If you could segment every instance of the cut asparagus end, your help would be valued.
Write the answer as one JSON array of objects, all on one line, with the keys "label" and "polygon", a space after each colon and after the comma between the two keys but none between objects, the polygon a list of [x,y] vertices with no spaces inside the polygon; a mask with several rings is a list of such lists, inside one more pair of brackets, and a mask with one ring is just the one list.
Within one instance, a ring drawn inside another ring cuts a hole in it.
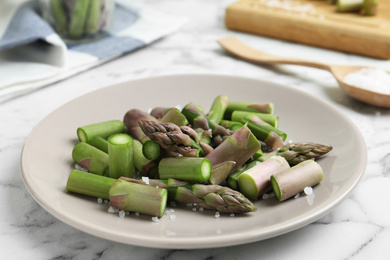
[{"label": "cut asparagus end", "polygon": [[134,159],[133,138],[127,134],[121,133],[116,134],[112,135],[108,138],[108,146],[109,168],[109,176],[113,178],[118,178],[122,176],[129,177],[133,177],[134,171]]},{"label": "cut asparagus end", "polygon": [[258,195],[258,191],[255,180],[248,174],[246,173],[242,173],[238,178],[237,180],[239,189],[242,194],[246,197],[251,200],[253,200],[257,199]]},{"label": "cut asparagus end", "polygon": [[273,190],[274,194],[278,201],[281,201],[282,193],[282,192],[278,184],[278,182],[275,177],[275,176],[272,175],[271,178],[271,183]]},{"label": "cut asparagus end", "polygon": [[148,159],[150,160],[154,160],[158,158],[160,154],[161,150],[160,146],[156,143],[149,139],[144,141],[142,148],[143,155]]}]

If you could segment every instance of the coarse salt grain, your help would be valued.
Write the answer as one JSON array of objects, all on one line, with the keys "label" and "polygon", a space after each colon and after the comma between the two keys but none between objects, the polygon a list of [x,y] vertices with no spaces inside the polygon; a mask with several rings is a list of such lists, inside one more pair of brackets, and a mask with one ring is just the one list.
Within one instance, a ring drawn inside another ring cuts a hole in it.
[{"label": "coarse salt grain", "polygon": [[195,212],[197,211],[197,208],[192,208],[192,211]]},{"label": "coarse salt grain", "polygon": [[235,217],[235,215],[236,214],[232,213],[231,212],[230,217]]},{"label": "coarse salt grain", "polygon": [[120,210],[118,215],[120,216],[118,217],[124,218],[126,214],[123,210]]},{"label": "coarse salt grain", "polygon": [[214,216],[215,218],[219,218],[220,217],[220,213],[217,211]]},{"label": "coarse salt grain", "polygon": [[297,193],[294,197],[294,199],[296,199],[300,197],[300,193]]},{"label": "coarse salt grain", "polygon": [[203,212],[205,210],[203,209],[205,208],[201,207],[200,206],[199,211]]},{"label": "coarse salt grain", "polygon": [[262,199],[265,200],[269,198],[270,196],[270,195],[266,193],[262,195]]},{"label": "coarse salt grain", "polygon": [[102,198],[98,198],[97,201],[97,203],[102,204],[103,203],[103,199]]},{"label": "coarse salt grain", "polygon": [[148,186],[149,182],[149,178],[147,177],[142,177],[142,179]]},{"label": "coarse salt grain", "polygon": [[159,220],[160,219],[156,216],[154,217],[152,217],[152,221],[154,222],[158,222]]},{"label": "coarse salt grain", "polygon": [[175,220],[176,219],[176,215],[174,214],[172,214],[169,216],[170,220]]},{"label": "coarse salt grain", "polygon": [[312,194],[313,190],[312,187],[306,187],[304,188],[304,192],[307,196],[308,195]]},{"label": "coarse salt grain", "polygon": [[377,68],[363,68],[363,69],[347,74],[344,78],[344,80],[347,84],[356,86],[365,89],[385,94],[390,94],[390,74],[384,70]]},{"label": "coarse salt grain", "polygon": [[141,213],[135,212],[135,216],[139,216],[140,214]]},{"label": "coarse salt grain", "polygon": [[108,209],[109,214],[110,213],[114,213],[115,211],[114,207],[110,206]]}]

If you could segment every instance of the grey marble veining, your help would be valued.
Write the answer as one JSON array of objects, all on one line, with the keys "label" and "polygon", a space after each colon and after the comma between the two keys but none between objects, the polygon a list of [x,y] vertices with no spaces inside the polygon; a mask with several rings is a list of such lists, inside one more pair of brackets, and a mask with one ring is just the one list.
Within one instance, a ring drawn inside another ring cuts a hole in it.
[{"label": "grey marble veining", "polygon": [[[218,38],[229,35],[238,35],[254,45],[262,44],[265,49],[287,53],[293,49],[313,54],[313,58],[320,59],[325,62],[373,64],[390,69],[390,61],[377,61],[362,57],[313,48],[265,38],[227,31],[222,24],[222,1],[208,1],[172,0],[160,1],[141,1],[143,8],[151,7],[169,13],[189,16],[189,21],[181,30],[138,51],[32,93],[0,104],[0,242],[2,259],[137,259],[186,260],[281,259],[390,259],[390,134],[390,111],[365,105],[342,93],[333,77],[328,72],[302,67],[257,65],[238,60],[223,52],[216,42]],[[322,98],[335,105],[357,125],[365,139],[368,151],[368,161],[366,173],[352,195],[344,201],[330,213],[311,224],[290,233],[259,242],[232,247],[196,250],[170,250],[139,247],[122,244],[95,237],[80,231],[56,219],[35,202],[23,184],[19,166],[20,155],[24,142],[34,126],[54,110],[70,100],[97,89],[136,78],[177,73],[208,73],[225,74],[264,79],[297,88]]]}]

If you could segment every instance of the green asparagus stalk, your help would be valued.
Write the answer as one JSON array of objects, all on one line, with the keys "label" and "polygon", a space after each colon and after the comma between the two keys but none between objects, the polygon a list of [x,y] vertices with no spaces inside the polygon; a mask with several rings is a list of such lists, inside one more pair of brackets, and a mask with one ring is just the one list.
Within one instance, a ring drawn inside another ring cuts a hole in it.
[{"label": "green asparagus stalk", "polygon": [[271,114],[260,113],[244,111],[234,111],[231,115],[231,120],[237,122],[243,122],[250,121],[259,124],[267,125],[268,124],[274,127],[274,128],[278,128],[279,118],[277,115]]},{"label": "green asparagus stalk", "polygon": [[266,155],[262,156],[261,160],[265,160],[274,154],[284,157],[289,163],[291,167],[301,162],[312,159],[316,159],[330,152],[333,148],[332,146],[326,145],[310,142],[296,142],[287,144],[277,151]]},{"label": "green asparagus stalk", "polygon": [[222,120],[226,109],[229,103],[229,97],[225,95],[220,95],[215,98],[207,115],[209,121],[214,122],[217,124],[220,124]]},{"label": "green asparagus stalk", "polygon": [[134,171],[134,159],[133,138],[127,134],[121,133],[116,134],[112,135],[108,138],[108,146],[109,168],[109,176],[112,178],[118,178],[122,176],[129,177],[133,177]]},{"label": "green asparagus stalk", "polygon": [[90,0],[84,0],[82,1],[74,1],[74,4],[73,9],[71,13],[71,17],[69,26],[69,30],[68,32],[70,37],[75,38],[80,38],[84,33],[84,31],[85,25],[90,3]]},{"label": "green asparagus stalk", "polygon": [[363,5],[363,6],[360,12],[362,15],[369,16],[373,16],[377,14],[378,10],[378,4],[379,0],[364,0]]},{"label": "green asparagus stalk", "polygon": [[140,120],[139,124],[144,133],[154,142],[158,144],[163,149],[169,152],[173,152],[181,154],[187,157],[196,157],[204,155],[201,147],[198,142],[200,138],[197,134],[197,132],[189,127],[184,126],[180,127],[172,123],[157,123],[152,121]]},{"label": "green asparagus stalk", "polygon": [[165,189],[150,186],[118,179],[112,186],[109,191],[109,196],[111,205],[121,210],[126,211],[136,212],[149,215],[161,217],[164,213],[168,196],[167,190]]},{"label": "green asparagus stalk", "polygon": [[214,149],[213,151],[206,156],[214,167],[226,161],[233,161],[237,164],[232,168],[231,173],[238,169],[258,151],[261,147],[261,145],[257,139],[252,133],[246,125],[232,135],[225,139],[225,141]]},{"label": "green asparagus stalk", "polygon": [[285,132],[279,129],[273,127],[269,125],[263,125],[254,123],[248,120],[247,125],[252,132],[258,139],[262,141],[268,146],[274,148],[280,148],[284,146],[284,142],[283,142],[286,138],[287,136]]},{"label": "green asparagus stalk", "polygon": [[51,12],[53,16],[55,26],[55,30],[59,33],[63,33],[67,32],[68,26],[68,24],[65,9],[63,5],[63,0],[51,0],[50,2],[50,6]]},{"label": "green asparagus stalk", "polygon": [[80,127],[77,130],[77,135],[80,141],[83,142],[88,142],[94,138],[95,137],[99,136],[104,138],[108,138],[111,135],[117,133],[121,133],[125,132],[125,125],[119,120],[110,120],[112,121],[108,121],[97,123],[92,124]]},{"label": "green asparagus stalk", "polygon": [[244,165],[235,171],[227,177],[226,182],[228,186],[229,187],[235,190],[239,190],[238,182],[237,181],[238,177],[245,171],[251,168],[260,163],[260,161],[256,160],[254,160],[249,163]]},{"label": "green asparagus stalk", "polygon": [[108,154],[89,144],[84,142],[79,142],[81,143],[76,144],[72,151],[72,157],[75,162],[82,167],[88,170],[89,172],[100,175],[106,175],[108,171],[109,162]]},{"label": "green asparagus stalk", "polygon": [[159,162],[158,169],[159,177],[162,179],[174,179],[186,181],[199,182],[208,182],[210,178],[211,174],[212,167],[210,162],[207,158],[191,157],[179,157],[175,158],[164,158]]},{"label": "green asparagus stalk", "polygon": [[276,173],[271,176],[271,181],[273,190],[278,201],[283,201],[303,191],[305,187],[311,187],[316,185],[320,183],[323,179],[323,172],[321,166],[313,160],[307,160],[296,165],[286,170]]},{"label": "green asparagus stalk", "polygon": [[66,188],[67,191],[89,196],[105,199],[109,199],[109,190],[116,180],[116,179],[111,178],[90,173],[78,170],[72,170],[68,178]]},{"label": "green asparagus stalk", "polygon": [[269,159],[263,162],[252,167],[245,171],[239,176],[237,180],[240,192],[242,192],[248,199],[252,200],[256,200],[258,197],[271,190],[272,188],[270,180],[271,175],[276,173],[290,168],[289,164],[283,157],[279,156],[274,156]]},{"label": "green asparagus stalk", "polygon": [[243,125],[242,123],[229,120],[222,120],[221,122],[221,126],[225,127],[225,128],[234,132],[240,129],[240,127],[241,129]]},{"label": "green asparagus stalk", "polygon": [[93,138],[87,143],[93,146],[106,153],[108,153],[108,143],[106,139],[102,137],[98,136],[97,136]]},{"label": "green asparagus stalk", "polygon": [[170,122],[175,124],[179,126],[183,126],[188,125],[188,121],[186,117],[181,113],[179,109],[175,108],[172,108],[164,114],[164,116],[158,121],[163,123],[168,122]]},{"label": "green asparagus stalk", "polygon": [[340,12],[356,12],[361,10],[362,9],[364,0],[338,0],[337,3],[337,11]]},{"label": "green asparagus stalk", "polygon": [[85,32],[88,34],[94,34],[99,30],[99,26],[101,10],[101,0],[90,0],[89,10],[88,11],[86,23]]},{"label": "green asparagus stalk", "polygon": [[134,164],[136,169],[140,172],[142,176],[145,176],[151,178],[155,178],[158,174],[158,167],[156,161],[147,159],[144,155],[142,149],[142,143],[138,140],[134,139],[134,145],[133,143],[134,151]]},{"label": "green asparagus stalk", "polygon": [[269,114],[273,114],[274,109],[274,105],[273,103],[265,102],[257,102],[259,103],[253,102],[236,102],[230,101],[227,107],[224,115],[224,119],[230,120],[231,118],[231,114],[235,111],[242,111],[253,112]]}]

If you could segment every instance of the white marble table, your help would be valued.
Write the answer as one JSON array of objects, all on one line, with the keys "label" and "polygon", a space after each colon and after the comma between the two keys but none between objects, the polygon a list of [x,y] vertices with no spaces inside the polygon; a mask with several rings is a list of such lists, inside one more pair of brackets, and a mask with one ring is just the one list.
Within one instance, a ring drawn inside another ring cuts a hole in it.
[{"label": "white marble table", "polygon": [[[332,63],[370,64],[390,69],[390,61],[381,61],[254,36],[227,31],[222,24],[224,1],[167,0],[163,1],[142,1],[143,8],[155,8],[171,14],[189,16],[189,21],[179,31],[145,48],[58,83],[24,96],[0,104],[0,203],[1,207],[0,222],[1,259],[187,259],[279,259],[390,259],[390,135],[390,110],[375,108],[351,99],[341,91],[331,74],[320,70],[294,66],[261,66],[247,63],[236,59],[223,52],[216,42],[218,38],[234,34],[255,47],[271,52],[289,55],[303,55],[307,58]],[[55,109],[75,98],[94,90],[120,82],[142,77],[177,73],[212,73],[234,75],[264,79],[297,88],[322,98],[336,106],[357,125],[365,139],[368,151],[368,163],[366,172],[353,194],[330,213],[311,224],[298,230],[267,240],[244,245],[223,248],[192,250],[173,250],[146,248],[120,244],[86,234],[56,219],[37,204],[24,186],[19,169],[19,162],[22,146],[33,127]]]}]

